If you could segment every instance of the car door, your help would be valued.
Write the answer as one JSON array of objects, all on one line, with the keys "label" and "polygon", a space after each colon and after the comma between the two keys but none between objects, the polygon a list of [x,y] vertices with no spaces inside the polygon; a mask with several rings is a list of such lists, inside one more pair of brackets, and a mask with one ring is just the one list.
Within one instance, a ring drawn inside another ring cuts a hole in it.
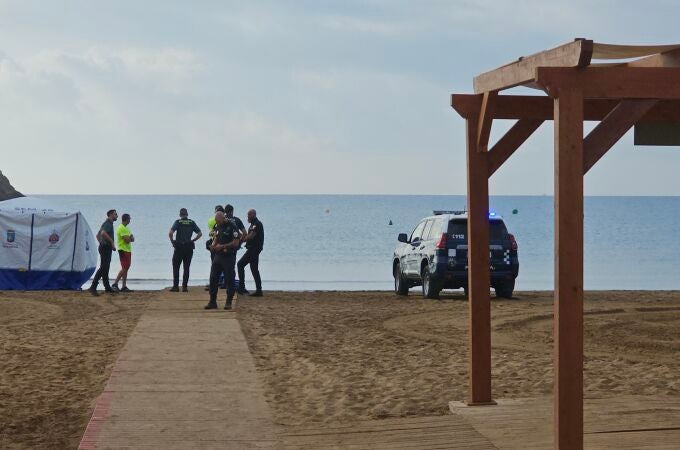
[{"label": "car door", "polygon": [[430,235],[432,226],[434,222],[433,220],[428,220],[426,223],[421,236],[421,245],[417,247],[415,254],[415,265],[414,270],[419,277],[421,274],[421,263],[424,259],[428,259],[431,245]]},{"label": "car door", "polygon": [[427,221],[423,219],[416,227],[412,233],[409,240],[409,244],[405,251],[405,268],[404,272],[407,276],[412,278],[419,274],[417,272],[414,268],[416,259],[416,252],[418,252],[421,244],[422,233]]}]

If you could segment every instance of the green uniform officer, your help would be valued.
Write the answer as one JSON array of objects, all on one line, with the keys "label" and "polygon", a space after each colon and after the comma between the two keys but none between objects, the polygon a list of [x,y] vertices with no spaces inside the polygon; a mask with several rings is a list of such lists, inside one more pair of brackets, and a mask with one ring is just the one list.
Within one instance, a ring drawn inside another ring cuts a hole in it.
[{"label": "green uniform officer", "polygon": [[180,218],[174,222],[169,232],[169,238],[174,248],[172,261],[173,267],[173,283],[172,292],[179,292],[179,269],[181,264],[183,267],[183,276],[182,291],[187,293],[190,270],[190,266],[195,246],[194,242],[202,237],[202,233],[200,229],[193,220],[188,218],[188,212],[185,207],[180,210]]}]

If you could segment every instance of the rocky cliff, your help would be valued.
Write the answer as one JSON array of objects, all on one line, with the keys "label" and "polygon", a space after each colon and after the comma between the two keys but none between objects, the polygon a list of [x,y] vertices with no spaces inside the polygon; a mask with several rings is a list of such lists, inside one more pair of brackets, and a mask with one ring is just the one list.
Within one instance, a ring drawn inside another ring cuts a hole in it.
[{"label": "rocky cliff", "polygon": [[2,201],[18,197],[22,197],[24,195],[14,189],[14,187],[10,183],[8,179],[3,175],[0,170],[0,201]]}]

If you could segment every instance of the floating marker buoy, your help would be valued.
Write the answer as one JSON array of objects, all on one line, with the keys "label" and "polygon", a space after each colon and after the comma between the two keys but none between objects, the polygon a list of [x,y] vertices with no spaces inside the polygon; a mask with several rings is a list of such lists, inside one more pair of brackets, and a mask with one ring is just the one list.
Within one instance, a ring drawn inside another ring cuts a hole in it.
[{"label": "floating marker buoy", "polygon": [[388,225],[391,225],[389,226],[393,225],[393,223],[390,219]]},{"label": "floating marker buoy", "polygon": [[512,212],[512,214],[518,214],[518,209],[513,209]]},{"label": "floating marker buoy", "polygon": [[327,208],[325,209],[325,213],[328,213],[326,214],[330,213],[330,209],[328,208]]}]

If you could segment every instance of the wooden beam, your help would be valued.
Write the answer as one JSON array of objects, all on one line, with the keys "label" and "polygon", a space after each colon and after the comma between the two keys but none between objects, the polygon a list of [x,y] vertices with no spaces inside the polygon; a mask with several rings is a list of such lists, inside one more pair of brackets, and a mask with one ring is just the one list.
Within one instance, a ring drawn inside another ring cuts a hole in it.
[{"label": "wooden beam", "polygon": [[493,112],[495,101],[498,95],[497,91],[490,91],[483,94],[481,106],[479,114],[477,138],[477,151],[482,152],[488,152],[488,143],[493,120]]},{"label": "wooden beam", "polygon": [[622,100],[588,135],[584,140],[583,149],[584,156],[583,163],[583,174],[585,175],[627,131],[639,121],[657,102],[657,100]]},{"label": "wooden beam", "polygon": [[484,92],[501,90],[520,85],[533,80],[536,67],[584,67],[590,63],[593,46],[593,40],[579,39],[561,46],[525,57],[521,57],[516,61],[488,72],[481,74],[474,78],[474,91],[479,94]]},{"label": "wooden beam", "polygon": [[543,122],[541,119],[520,119],[513,126],[492,148],[488,154],[488,175],[490,178],[514,152],[538,129]]},{"label": "wooden beam", "polygon": [[555,392],[554,405],[554,429],[555,449],[583,450],[583,98],[580,89],[559,89],[555,104],[555,156],[554,160],[555,198],[555,252],[554,353]]},{"label": "wooden beam", "polygon": [[[494,114],[494,119],[505,119],[509,120],[530,119],[553,120],[554,111],[552,98],[544,96],[500,95],[495,99]],[[646,114],[640,119],[639,123],[680,123],[680,100],[661,100]],[[619,103],[619,99],[584,99],[584,120],[599,121],[605,118]],[[456,112],[464,118],[478,117],[481,103],[481,95],[473,94],[452,94],[451,103]]]},{"label": "wooden beam", "polygon": [[623,64],[622,65],[629,67],[680,67],[680,49],[676,49],[671,51],[657,54]]},{"label": "wooden beam", "polygon": [[478,152],[477,147],[478,122],[476,118],[467,120],[467,195],[468,217],[468,274],[469,316],[469,380],[468,405],[484,405],[493,403],[491,389],[491,331],[490,308],[490,272],[489,249],[489,210],[487,152]]},{"label": "wooden beam", "polygon": [[613,44],[593,43],[592,59],[624,59],[641,57],[669,52],[680,48],[680,44],[666,45],[646,45],[642,46],[638,45],[621,45]]},{"label": "wooden beam", "polygon": [[609,66],[605,67],[590,67],[581,69],[549,67],[537,67],[535,81],[542,86],[548,94],[554,97],[560,88],[577,88],[582,89],[584,98],[633,99],[637,98],[654,99],[680,99],[680,68],[628,67]]}]

